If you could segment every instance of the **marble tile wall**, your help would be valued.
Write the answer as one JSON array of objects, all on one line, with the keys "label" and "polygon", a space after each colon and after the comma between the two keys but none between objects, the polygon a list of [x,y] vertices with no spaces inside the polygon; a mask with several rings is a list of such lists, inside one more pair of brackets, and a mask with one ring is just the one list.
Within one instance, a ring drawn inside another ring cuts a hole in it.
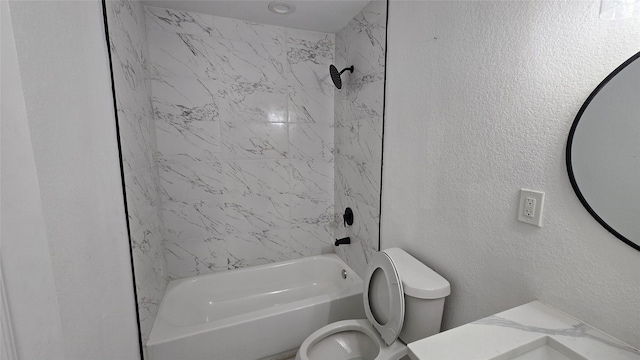
[{"label": "marble tile wall", "polygon": [[149,45],[151,83],[164,228],[164,244],[169,279],[173,279],[330,252],[334,231],[334,94],[327,67],[334,61],[334,35],[252,23],[233,19],[154,7],[146,7],[146,22]]},{"label": "marble tile wall", "polygon": [[[349,236],[352,241],[351,245],[338,247],[335,252],[348,263],[360,276],[364,276],[368,262],[374,252],[378,250],[379,231],[383,114],[386,28],[386,1],[373,1],[350,21],[346,27],[336,34],[335,45],[336,66],[340,69],[354,64],[355,69],[353,73],[345,72],[343,76],[343,89],[335,91],[335,106],[334,110],[335,124],[334,144],[335,184],[334,189],[337,227],[335,237]],[[351,207],[354,213],[354,224],[350,227],[341,226],[343,212],[346,207]]]},{"label": "marble tile wall", "polygon": [[143,4],[139,1],[117,0],[106,1],[110,46],[112,54],[114,83],[116,90],[116,103],[122,150],[126,192],[138,303],[139,307],[140,329],[144,343],[148,338],[168,281],[164,256],[162,210],[159,192],[159,174],[155,159],[156,147],[156,138],[151,101],[150,83],[147,75],[148,53]]}]

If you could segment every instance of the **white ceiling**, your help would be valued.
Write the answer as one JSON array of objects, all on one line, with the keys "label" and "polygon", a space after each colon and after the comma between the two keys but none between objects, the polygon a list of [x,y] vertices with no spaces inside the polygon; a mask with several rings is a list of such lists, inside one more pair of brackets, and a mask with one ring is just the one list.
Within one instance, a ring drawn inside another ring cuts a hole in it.
[{"label": "white ceiling", "polygon": [[286,1],[295,5],[296,9],[294,13],[285,15],[276,14],[269,11],[267,7],[272,0],[143,0],[144,5],[148,5],[207,14],[238,19],[260,23],[322,32],[335,34],[341,29],[371,1],[369,0],[292,0]]}]

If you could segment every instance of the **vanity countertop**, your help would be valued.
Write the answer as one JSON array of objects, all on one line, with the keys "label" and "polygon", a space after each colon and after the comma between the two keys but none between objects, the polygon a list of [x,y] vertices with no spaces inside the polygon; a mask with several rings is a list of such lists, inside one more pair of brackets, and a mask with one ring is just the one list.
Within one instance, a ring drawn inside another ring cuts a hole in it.
[{"label": "vanity countertop", "polygon": [[510,359],[514,349],[537,340],[544,341],[544,338],[549,338],[587,359],[600,360],[640,360],[640,352],[633,348],[571,317],[538,301],[534,301],[523,305],[438,334],[409,344],[409,351],[411,359],[424,360],[469,360]]}]

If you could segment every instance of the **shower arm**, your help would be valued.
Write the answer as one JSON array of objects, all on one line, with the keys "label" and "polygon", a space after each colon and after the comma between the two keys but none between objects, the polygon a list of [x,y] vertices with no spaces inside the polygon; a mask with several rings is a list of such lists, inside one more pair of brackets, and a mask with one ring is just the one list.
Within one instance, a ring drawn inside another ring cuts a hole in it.
[{"label": "shower arm", "polygon": [[351,72],[349,73],[353,73],[354,69],[354,68],[353,64],[351,67],[344,68],[344,69],[340,71],[340,75],[343,75],[341,74],[348,70]]}]

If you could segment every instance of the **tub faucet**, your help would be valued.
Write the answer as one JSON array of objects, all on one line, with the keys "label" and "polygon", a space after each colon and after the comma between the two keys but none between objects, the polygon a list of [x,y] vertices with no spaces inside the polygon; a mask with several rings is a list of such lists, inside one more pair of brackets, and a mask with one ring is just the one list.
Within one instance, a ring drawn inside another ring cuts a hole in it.
[{"label": "tub faucet", "polygon": [[335,246],[343,245],[346,244],[350,244],[351,242],[350,237],[343,237],[345,238],[337,239],[335,241]]}]

